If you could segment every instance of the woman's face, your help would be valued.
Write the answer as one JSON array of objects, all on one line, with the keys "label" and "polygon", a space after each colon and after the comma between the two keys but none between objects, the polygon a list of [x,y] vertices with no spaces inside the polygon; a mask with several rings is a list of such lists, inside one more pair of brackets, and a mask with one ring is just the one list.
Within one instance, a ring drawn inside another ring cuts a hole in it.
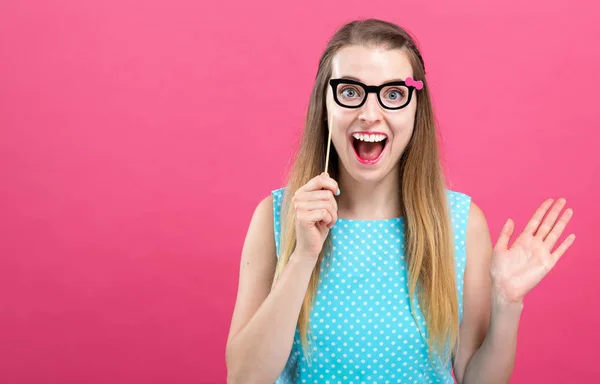
[{"label": "woman's face", "polygon": [[[338,105],[334,99],[334,92],[328,83],[326,101],[328,123],[332,136],[332,142],[340,158],[341,166],[351,177],[360,182],[368,183],[380,181],[398,166],[399,160],[413,133],[417,101],[414,89],[410,103],[403,108],[395,110],[385,109],[379,102],[376,93],[369,93],[363,105],[358,108],[348,108]],[[337,52],[332,61],[332,79],[349,79],[356,80],[368,86],[377,86],[386,83],[405,79],[414,75],[406,52],[400,49],[388,50],[354,45],[346,47]],[[363,88],[341,83],[337,88],[338,100],[347,105],[356,105],[364,93]],[[407,88],[393,86],[383,90],[381,94],[382,100],[389,106],[402,105],[401,98],[406,97]]]}]

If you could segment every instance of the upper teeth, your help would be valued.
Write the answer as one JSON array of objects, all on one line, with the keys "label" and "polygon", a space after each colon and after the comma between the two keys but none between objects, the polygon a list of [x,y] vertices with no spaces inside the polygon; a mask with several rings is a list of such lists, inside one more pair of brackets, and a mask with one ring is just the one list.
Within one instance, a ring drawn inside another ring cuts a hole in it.
[{"label": "upper teeth", "polygon": [[355,139],[368,142],[378,142],[382,141],[387,138],[387,136],[382,134],[365,134],[355,133],[352,135]]}]

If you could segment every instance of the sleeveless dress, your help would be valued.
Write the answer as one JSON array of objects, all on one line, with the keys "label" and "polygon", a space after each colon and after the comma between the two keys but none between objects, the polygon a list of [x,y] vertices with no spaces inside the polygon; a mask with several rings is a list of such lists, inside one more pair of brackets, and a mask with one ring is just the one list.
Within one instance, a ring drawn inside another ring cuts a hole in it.
[{"label": "sleeveless dress", "polygon": [[[304,355],[297,327],[291,352],[285,367],[276,383],[346,383],[350,384],[367,383],[454,383],[451,364],[436,368],[431,364],[426,342],[419,330],[426,331],[423,313],[413,297],[418,325],[413,318],[409,306],[407,267],[404,256],[404,218],[377,220],[356,220],[340,218],[331,229],[332,249],[326,253],[320,267],[320,276],[309,324],[311,341],[309,355]],[[465,242],[467,221],[471,198],[464,194],[447,189],[454,238],[456,277],[460,322],[463,309],[463,285],[466,256]],[[284,188],[272,191],[274,207],[274,233],[278,256],[280,251],[280,212]]]}]

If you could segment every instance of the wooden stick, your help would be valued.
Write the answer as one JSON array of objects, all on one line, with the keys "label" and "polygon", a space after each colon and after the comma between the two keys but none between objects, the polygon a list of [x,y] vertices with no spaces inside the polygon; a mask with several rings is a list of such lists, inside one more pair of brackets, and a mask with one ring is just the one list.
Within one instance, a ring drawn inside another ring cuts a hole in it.
[{"label": "wooden stick", "polygon": [[333,127],[329,126],[328,129],[329,130],[328,137],[327,151],[326,156],[325,173],[327,173],[329,160],[330,148],[331,144],[332,128]]}]

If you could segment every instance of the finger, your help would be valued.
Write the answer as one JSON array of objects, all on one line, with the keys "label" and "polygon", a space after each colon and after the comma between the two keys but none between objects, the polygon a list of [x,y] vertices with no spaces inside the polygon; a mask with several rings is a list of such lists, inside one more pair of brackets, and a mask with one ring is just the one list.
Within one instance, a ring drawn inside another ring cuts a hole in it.
[{"label": "finger", "polygon": [[303,186],[297,190],[300,192],[306,192],[319,190],[323,189],[327,189],[332,191],[332,193],[336,194],[338,187],[338,183],[330,177],[327,173],[322,173],[312,179]]},{"label": "finger", "polygon": [[330,228],[334,226],[338,219],[338,217],[337,202],[333,198],[330,202],[330,207],[329,205],[328,210],[333,220],[329,223],[328,228]]},{"label": "finger", "polygon": [[309,211],[304,211],[302,217],[304,222],[310,225],[315,225],[320,222],[327,226],[332,222],[332,218],[327,209],[319,209],[315,210]]},{"label": "finger", "polygon": [[[293,204],[296,211],[301,210],[311,210],[324,208],[328,209],[333,218],[332,222],[328,225],[330,229],[337,221],[338,215],[337,216],[338,208],[337,201],[330,190],[319,190],[321,191],[300,192],[292,198]],[[320,200],[316,200],[317,197]]]},{"label": "finger", "polygon": [[566,202],[565,198],[561,198],[555,203],[546,218],[541,225],[537,230],[535,236],[544,240],[548,234],[554,226],[557,218],[564,206]]},{"label": "finger", "polygon": [[337,182],[332,178],[330,177],[328,173],[325,172],[320,175],[323,179],[326,186],[325,187],[326,189],[331,190],[333,194],[337,196],[339,193],[339,186]]},{"label": "finger", "polygon": [[552,230],[548,235],[544,241],[545,241],[548,246],[548,249],[553,249],[556,243],[562,234],[566,226],[571,219],[573,215],[573,209],[567,209],[563,214]]},{"label": "finger", "polygon": [[337,215],[338,208],[338,204],[336,199],[334,195],[330,190],[325,190],[327,191],[323,191],[327,196],[327,202],[328,200],[331,204],[331,211]]},{"label": "finger", "polygon": [[574,242],[576,237],[573,233],[566,238],[563,242],[552,254],[552,258],[554,263],[557,263],[558,261]]},{"label": "finger", "polygon": [[510,238],[512,235],[514,231],[514,222],[510,219],[508,219],[502,229],[495,247],[496,250],[507,250],[509,244]]},{"label": "finger", "polygon": [[522,233],[534,236],[533,235],[538,228],[544,216],[554,200],[552,199],[548,199],[538,208]]},{"label": "finger", "polygon": [[319,221],[324,225],[328,227],[326,228],[331,228],[335,223],[334,219],[332,215],[329,210],[325,209],[323,214],[323,218]]},{"label": "finger", "polygon": [[317,209],[319,210],[315,210],[307,211],[305,210],[296,212],[296,218],[298,223],[305,225],[315,224],[315,223],[324,219],[327,212],[325,209]]},{"label": "finger", "polygon": [[318,200],[314,201],[305,201],[299,202],[295,204],[295,207],[297,211],[308,211],[320,209],[329,209],[331,206],[331,202],[328,200]]},{"label": "finger", "polygon": [[304,201],[318,201],[316,200],[328,201],[331,199],[335,200],[334,195],[330,190],[319,190],[315,191],[305,192],[299,190],[294,196],[292,200],[295,204]]},{"label": "finger", "polygon": [[308,192],[322,189],[321,185],[323,182],[323,178],[319,175],[318,175],[309,180],[309,181],[298,189],[296,193],[304,192]]},{"label": "finger", "polygon": [[334,225],[338,218],[337,214],[337,210],[334,205],[336,200],[332,201],[317,201],[301,202],[297,204],[296,208],[298,212],[304,212],[318,210],[326,209],[331,217],[331,222],[325,223],[330,229]]}]

